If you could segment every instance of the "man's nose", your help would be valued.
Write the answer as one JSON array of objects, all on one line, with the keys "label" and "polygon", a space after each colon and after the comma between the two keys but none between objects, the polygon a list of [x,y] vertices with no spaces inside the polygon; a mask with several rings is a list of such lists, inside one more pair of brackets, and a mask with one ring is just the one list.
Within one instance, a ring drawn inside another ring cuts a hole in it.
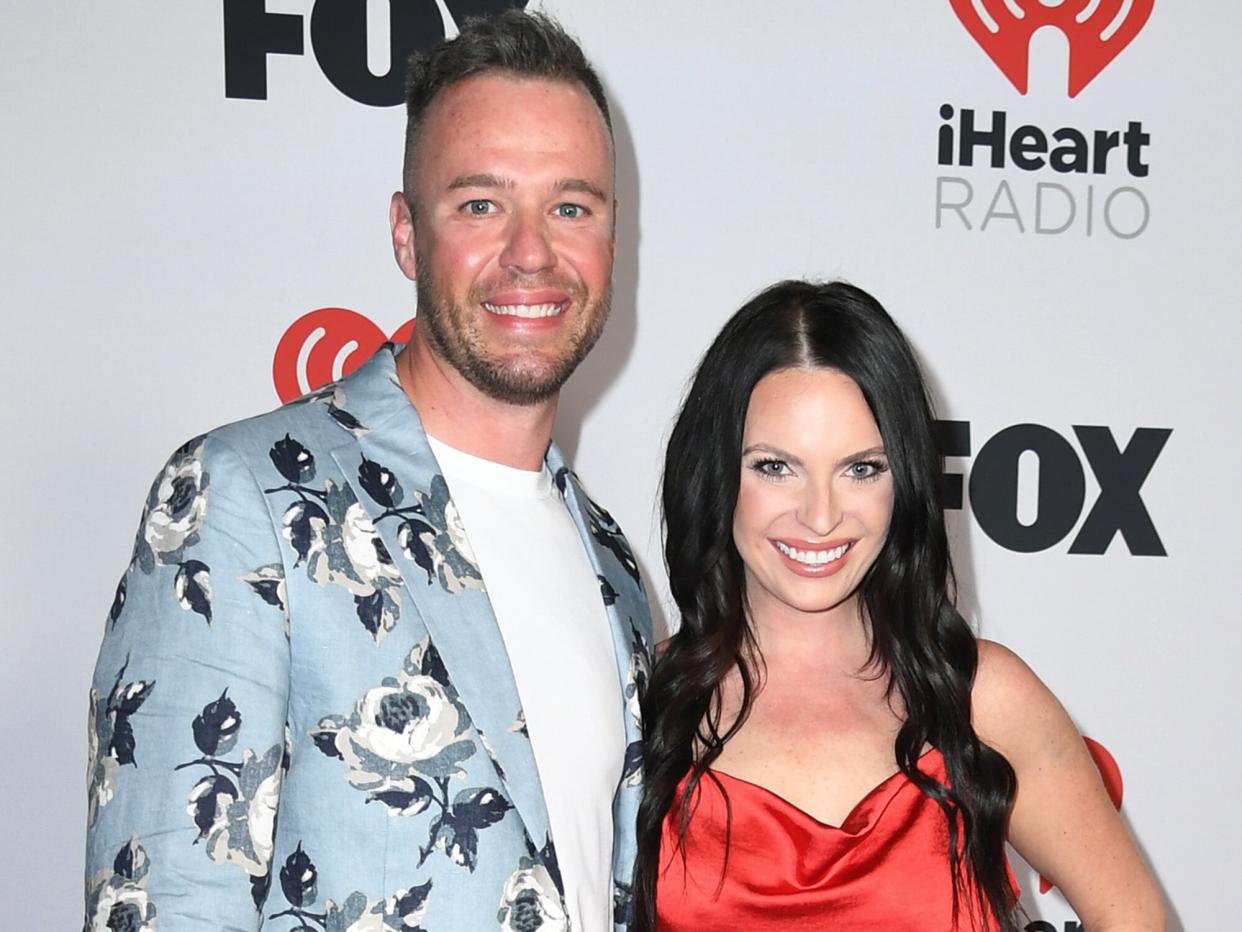
[{"label": "man's nose", "polygon": [[518,211],[510,223],[508,239],[499,258],[502,267],[523,273],[533,273],[551,268],[556,262],[556,255],[551,246],[546,218],[532,211]]}]

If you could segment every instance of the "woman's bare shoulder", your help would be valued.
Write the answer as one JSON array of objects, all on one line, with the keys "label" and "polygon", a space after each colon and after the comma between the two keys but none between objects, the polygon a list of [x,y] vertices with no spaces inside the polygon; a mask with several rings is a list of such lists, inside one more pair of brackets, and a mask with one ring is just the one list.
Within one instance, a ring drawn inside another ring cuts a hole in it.
[{"label": "woman's bare shoulder", "polygon": [[1006,700],[1015,691],[1027,690],[1044,685],[1021,657],[1011,649],[997,642],[982,638],[977,640],[977,663],[973,691],[974,698],[991,698]]},{"label": "woman's bare shoulder", "polygon": [[1025,859],[1061,888],[1087,928],[1164,929],[1163,908],[1159,890],[1153,882],[1112,803],[1082,737],[1056,696],[1015,652],[995,642],[979,640],[975,681],[972,690],[972,717],[978,737],[1009,760],[1018,784],[1009,824],[1009,840]]},{"label": "woman's bare shoulder", "polygon": [[1068,717],[1057,698],[1017,653],[996,642],[980,638],[978,642],[978,659],[972,693],[972,716],[976,730],[982,739],[1008,756],[1015,752],[1019,754],[1028,747],[1038,748],[1041,742],[1055,735],[1060,740],[1065,740],[1067,730],[1073,733]]}]

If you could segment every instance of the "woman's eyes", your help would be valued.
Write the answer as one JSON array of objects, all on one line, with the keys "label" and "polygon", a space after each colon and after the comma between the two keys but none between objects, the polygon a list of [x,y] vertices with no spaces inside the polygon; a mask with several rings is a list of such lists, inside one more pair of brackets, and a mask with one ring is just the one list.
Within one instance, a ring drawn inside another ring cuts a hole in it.
[{"label": "woman's eyes", "polygon": [[846,472],[849,477],[860,480],[872,480],[877,479],[888,469],[887,464],[879,460],[866,460],[852,463],[848,466]]},{"label": "woman's eyes", "polygon": [[782,460],[769,458],[756,461],[752,463],[750,468],[761,476],[768,478],[780,478],[791,473],[788,464]]},{"label": "woman's eyes", "polygon": [[[871,481],[877,479],[889,469],[885,461],[877,460],[862,460],[851,463],[845,468],[844,476],[859,481]],[[784,478],[794,473],[787,461],[774,458],[766,458],[751,463],[749,468],[761,476],[767,478]]]}]

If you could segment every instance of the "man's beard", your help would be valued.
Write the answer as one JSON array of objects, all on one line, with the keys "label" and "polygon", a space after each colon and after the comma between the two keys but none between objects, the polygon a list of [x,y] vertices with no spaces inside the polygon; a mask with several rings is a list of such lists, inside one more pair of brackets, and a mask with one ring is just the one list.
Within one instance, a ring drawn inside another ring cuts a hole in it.
[{"label": "man's beard", "polygon": [[420,255],[416,259],[417,325],[432,349],[481,392],[497,400],[516,405],[531,405],[545,400],[557,392],[594,346],[602,332],[610,311],[611,283],[595,303],[587,304],[586,289],[579,284],[555,283],[570,295],[571,304],[580,309],[575,331],[559,357],[552,359],[538,356],[493,357],[485,351],[478,315],[489,313],[481,306],[486,295],[469,291],[465,307],[444,299],[439,293],[432,274]]}]

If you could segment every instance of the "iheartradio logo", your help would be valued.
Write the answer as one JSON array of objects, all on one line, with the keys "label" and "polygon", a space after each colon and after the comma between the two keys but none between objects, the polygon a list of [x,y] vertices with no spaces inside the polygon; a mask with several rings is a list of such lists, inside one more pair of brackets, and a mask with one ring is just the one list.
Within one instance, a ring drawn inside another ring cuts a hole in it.
[{"label": "iheartradio logo", "polygon": [[1059,29],[1065,36],[1069,46],[1068,95],[1073,98],[1102,71],[1133,39],[1145,25],[1152,11],[1155,0],[992,0],[949,0],[954,12],[970,34],[1021,94],[1027,94],[1030,40],[1037,30],[1049,26]]},{"label": "iheartradio logo", "polygon": [[367,316],[351,309],[336,307],[324,307],[306,313],[286,329],[275,350],[272,367],[273,382],[279,398],[285,403],[350,373],[368,359],[387,340],[408,342],[414,325],[414,319],[408,320],[389,336]]},{"label": "iheartradio logo", "polygon": [[[1151,135],[1140,120],[1129,120],[1123,127],[1040,126],[997,109],[978,121],[976,108],[945,103],[940,108],[941,125],[938,132],[937,164],[968,168],[976,164],[976,154],[986,156],[991,169],[1016,168],[1021,174],[937,175],[935,225],[959,230],[1011,234],[1091,236],[1106,233],[1120,240],[1136,239],[1146,231],[1154,213],[1147,194],[1128,179],[1143,179],[1149,175]],[[1028,92],[1031,41],[1035,33],[1049,26],[1060,31],[1068,43],[1068,96],[1073,98],[1110,64],[1148,23],[1155,0],[948,0],[963,26],[1021,94]],[[1124,184],[1104,187],[1098,182],[1111,181],[1123,171],[1129,176]]]}]

